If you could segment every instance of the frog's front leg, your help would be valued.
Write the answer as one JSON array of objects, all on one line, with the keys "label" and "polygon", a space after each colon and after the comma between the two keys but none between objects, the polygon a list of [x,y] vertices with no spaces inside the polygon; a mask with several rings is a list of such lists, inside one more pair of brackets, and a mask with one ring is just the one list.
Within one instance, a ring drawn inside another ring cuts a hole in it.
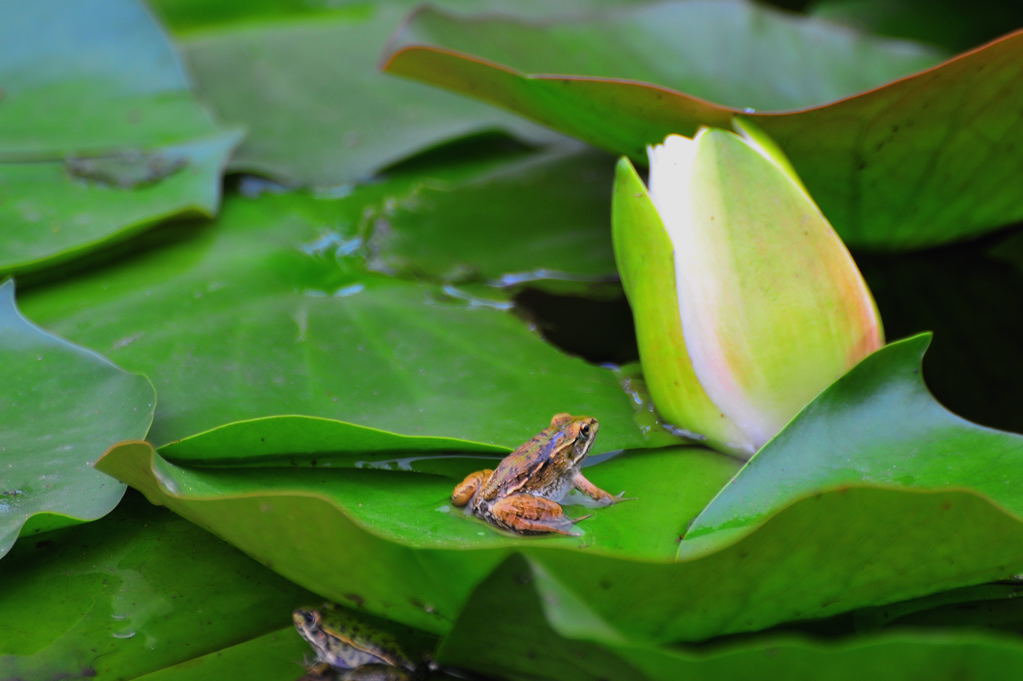
[{"label": "frog's front leg", "polygon": [[469,503],[478,490],[487,482],[493,473],[493,469],[484,469],[470,474],[460,483],[453,490],[451,496],[452,503],[456,506],[461,507]]},{"label": "frog's front leg", "polygon": [[634,500],[634,498],[623,498],[624,492],[614,495],[596,486],[590,481],[579,471],[573,476],[572,480],[574,487],[587,496],[593,499],[603,506],[611,505],[623,500]]},{"label": "frog's front leg", "polygon": [[327,662],[320,662],[314,664],[307,669],[306,674],[299,678],[298,681],[323,681],[336,677],[335,670]]},{"label": "frog's front leg", "polygon": [[566,517],[562,508],[559,504],[551,500],[527,494],[514,494],[500,499],[490,506],[490,513],[499,526],[521,533],[556,533],[576,536],[581,534],[573,529],[573,524],[589,517],[588,515],[573,519]]}]

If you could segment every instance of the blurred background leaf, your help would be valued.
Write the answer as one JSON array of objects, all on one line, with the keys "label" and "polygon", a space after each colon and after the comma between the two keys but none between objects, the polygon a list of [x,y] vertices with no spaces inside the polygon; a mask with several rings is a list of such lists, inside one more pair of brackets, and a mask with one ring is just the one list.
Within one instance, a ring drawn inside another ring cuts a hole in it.
[{"label": "blurred background leaf", "polygon": [[738,0],[723,2],[689,0],[541,24],[506,18],[460,17],[429,9],[416,12],[387,48],[386,70],[481,98],[612,151],[645,161],[645,145],[661,141],[667,133],[691,134],[701,125],[729,127],[734,114],[748,115],[778,142],[829,219],[849,244],[879,250],[917,248],[978,235],[1023,218],[1012,189],[1019,170],[1021,124],[1017,112],[1023,99],[1019,87],[1023,32],[909,77],[884,84],[936,64],[945,53],[924,45],[883,40],[819,20],[783,14]]},{"label": "blurred background leaf", "polygon": [[532,142],[552,141],[553,135],[502,112],[420,85],[386,77],[378,72],[376,63],[382,42],[403,16],[400,7],[354,5],[348,12],[260,25],[223,26],[187,36],[183,42],[186,57],[202,97],[222,119],[244,126],[250,133],[231,161],[231,169],[258,173],[291,185],[332,186],[364,180],[380,170],[417,152],[455,138],[506,128]]},{"label": "blurred background leaf", "polygon": [[9,3],[0,8],[0,80],[3,84],[0,112],[0,222],[0,273],[41,267],[89,250],[167,216],[188,212],[213,215],[220,200],[220,173],[241,133],[220,128],[192,95],[188,79],[170,41],[143,6],[131,0],[88,1],[44,0],[32,3]]},{"label": "blurred background leaf", "polygon": [[839,0],[817,0],[808,4],[807,11],[815,16],[842,23],[876,34],[910,39],[933,44],[952,50],[966,50],[998,37],[1015,28],[1023,26],[1023,5],[992,0],[965,3],[954,0]]},{"label": "blurred background leaf", "polygon": [[[414,13],[395,35],[388,49],[393,68],[410,60],[430,58],[415,47],[431,45],[495,62],[528,74],[552,74],[629,79],[673,88],[735,110],[791,110],[821,105],[939,63],[946,52],[908,41],[887,40],[740,0],[687,0],[620,7],[610,11],[540,22],[505,16],[467,16],[424,7]],[[606,118],[602,126],[612,129],[618,121]],[[493,95],[484,81],[479,96]]]},{"label": "blurred background leaf", "polygon": [[[415,195],[376,221],[370,243],[372,268],[399,276],[427,278],[448,283],[484,283],[500,287],[518,286],[551,287],[562,293],[570,290],[585,294],[593,282],[616,282],[617,275],[608,237],[609,203],[612,169],[611,159],[603,154],[578,150],[560,150],[529,156],[462,183],[425,182]],[[527,216],[522,206],[530,206]]]}]

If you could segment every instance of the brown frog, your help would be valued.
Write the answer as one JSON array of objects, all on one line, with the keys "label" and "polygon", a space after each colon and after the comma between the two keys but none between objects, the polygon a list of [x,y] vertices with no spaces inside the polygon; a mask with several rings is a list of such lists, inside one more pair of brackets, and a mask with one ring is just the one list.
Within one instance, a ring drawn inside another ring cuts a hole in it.
[{"label": "brown frog", "polygon": [[580,465],[593,443],[599,428],[597,420],[588,416],[578,416],[563,413],[554,415],[549,426],[505,457],[494,470],[488,469],[472,473],[453,489],[452,504],[460,507],[468,505],[473,514],[499,528],[523,534],[556,533],[570,535],[581,534],[572,526],[590,515],[572,519],[565,516],[559,502],[573,487],[603,505],[610,505],[623,500],[622,494],[613,495],[595,486],[580,472]]}]

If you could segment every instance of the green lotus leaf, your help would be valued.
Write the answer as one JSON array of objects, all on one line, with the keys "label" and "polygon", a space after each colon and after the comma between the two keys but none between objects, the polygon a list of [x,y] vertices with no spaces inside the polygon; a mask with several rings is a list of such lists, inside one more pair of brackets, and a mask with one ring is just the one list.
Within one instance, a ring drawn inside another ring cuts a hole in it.
[{"label": "green lotus leaf", "polygon": [[214,659],[234,660],[241,678],[257,681],[292,681],[301,673],[303,658],[310,649],[290,628],[290,609],[317,600],[315,596],[281,578],[194,525],[129,493],[117,510],[103,520],[78,528],[70,528],[30,541],[20,542],[0,564],[0,579],[5,591],[0,607],[0,665],[5,679],[94,678],[103,679],[170,678],[219,678],[207,676],[176,676],[171,672],[193,666],[203,668]]},{"label": "green lotus leaf", "polygon": [[0,203],[0,273],[38,268],[92,249],[167,216],[185,213],[214,214],[220,200],[220,173],[241,132],[222,130],[195,99],[174,48],[142,4],[131,0],[93,3],[64,0],[44,0],[27,4],[13,3],[0,8],[0,78],[4,82],[3,105],[0,109],[0,194],[9,198]]},{"label": "green lotus leaf", "polygon": [[440,454],[468,454],[487,455],[506,454],[508,450],[498,446],[450,438],[425,436],[408,436],[331,419],[296,415],[281,415],[233,422],[168,444],[160,448],[161,455],[177,463],[206,466],[237,465],[278,466],[284,464],[297,464],[358,467],[362,464],[384,461],[405,455],[429,456]]},{"label": "green lotus leaf", "polygon": [[700,449],[663,449],[620,456],[587,468],[587,475],[596,485],[639,498],[604,509],[567,508],[574,517],[591,511],[594,515],[579,526],[586,533],[580,537],[523,538],[503,534],[451,507],[449,496],[456,481],[473,469],[472,462],[448,473],[453,477],[389,470],[232,467],[195,468],[173,465],[145,443],[126,443],[110,450],[97,467],[144,492],[151,502],[162,504],[224,538],[293,581],[335,602],[355,605],[418,628],[439,633],[447,630],[470,592],[510,551],[559,551],[584,562],[600,554],[621,556],[620,560],[671,560],[677,547],[678,532],[736,470],[736,462]]},{"label": "green lotus leaf", "polygon": [[934,592],[1008,577],[1020,571],[1022,527],[1019,518],[1002,510],[980,495],[963,491],[924,491],[856,486],[804,498],[779,511],[751,533],[726,546],[673,563],[633,563],[625,567],[621,559],[592,555],[583,571],[566,553],[531,554],[537,587],[545,600],[562,604],[547,613],[560,631],[572,637],[612,642],[657,643],[704,640],[719,635],[759,630],[778,623],[826,617],[855,609],[913,598]]},{"label": "green lotus leaf", "polygon": [[[504,293],[492,289],[485,298],[458,289],[385,276],[368,270],[369,260],[386,252],[372,245],[376,234],[387,229],[387,214],[398,206],[415,203],[430,183],[459,177],[455,171],[417,174],[364,188],[341,200],[297,194],[231,198],[217,222],[167,226],[175,241],[34,292],[24,298],[30,315],[58,333],[102,351],[127,369],[146,373],[161,396],[150,439],[160,445],[236,421],[285,414],[328,418],[408,435],[449,437],[508,449],[519,445],[561,412],[592,414],[604,425],[596,452],[676,442],[660,429],[643,429],[634,421],[634,409],[612,371],[560,353],[509,312],[512,304]],[[533,216],[565,227],[564,240],[583,254],[608,248],[556,218],[575,214],[576,198],[548,205]],[[487,222],[489,192],[465,197],[479,209],[449,223],[454,231]],[[477,177],[463,169],[461,177]]]},{"label": "green lotus leaf", "polygon": [[[152,672],[132,678],[136,681],[219,681],[229,678],[245,679],[249,681],[294,681],[302,676],[304,661],[311,658],[310,648],[296,633],[293,625],[283,628]],[[224,612],[225,616],[230,617],[230,612]]]},{"label": "green lotus leaf", "polygon": [[125,487],[92,469],[91,464],[109,446],[125,438],[144,436],[153,418],[155,398],[153,387],[145,377],[128,373],[92,351],[51,335],[22,316],[15,304],[13,280],[0,284],[0,412],[4,416],[0,445],[0,556],[7,553],[17,538],[103,517],[119,503]]},{"label": "green lotus leaf", "polygon": [[535,589],[529,565],[519,557],[507,560],[476,589],[438,651],[439,663],[486,673],[498,667],[507,679],[583,681],[617,678],[645,681],[728,681],[745,678],[773,678],[795,681],[853,681],[867,676],[886,681],[910,681],[921,678],[949,680],[964,678],[999,679],[1023,671],[1023,646],[1013,637],[958,631],[899,631],[820,642],[789,634],[767,634],[702,648],[674,648],[569,638],[546,616],[550,606]]},{"label": "green lotus leaf", "polygon": [[1017,577],[993,583],[955,589],[897,603],[857,610],[842,617],[857,631],[875,631],[882,628],[901,628],[960,630],[976,630],[1011,633],[1018,630],[1023,618],[1023,583]]},{"label": "green lotus leaf", "polygon": [[1018,171],[1017,141],[1021,135],[1020,90],[1012,86],[1023,76],[1023,33],[1018,32],[935,66],[944,55],[929,47],[865,36],[821,20],[793,17],[739,0],[665,3],[541,24],[500,17],[459,18],[429,8],[416,12],[388,48],[384,69],[489,101],[597,145],[644,161],[646,145],[659,142],[669,133],[693,134],[700,125],[729,128],[735,115],[749,116],[779,144],[832,224],[850,245],[878,249],[898,249],[925,246],[976,235],[1023,218],[1014,190]]},{"label": "green lotus leaf", "polygon": [[757,629],[790,620],[821,617],[1011,575],[1023,569],[1023,527],[1018,520],[974,493],[855,488],[803,498],[733,544],[688,560],[674,561],[678,533],[734,471],[734,462],[701,449],[659,450],[624,455],[587,468],[587,474],[598,486],[636,496],[637,500],[598,510],[582,524],[583,537],[522,538],[500,534],[449,506],[452,478],[401,471],[358,469],[192,468],[170,464],[145,443],[126,443],[111,450],[96,466],[142,491],[150,499],[213,531],[292,580],[329,599],[350,604],[432,632],[447,632],[472,590],[512,552],[526,556],[533,567],[535,585],[551,608],[547,615],[566,636],[608,642],[661,642],[692,640]]},{"label": "green lotus leaf", "polygon": [[921,377],[921,363],[930,335],[922,335],[888,345],[870,356],[816,398],[771,441],[760,450],[696,519],[679,547],[680,555],[695,555],[729,543],[792,502],[807,495],[863,483],[925,489],[962,488],[978,491],[1010,511],[1023,514],[1023,493],[1018,486],[1018,471],[1023,464],[1023,436],[971,424],[943,409],[927,391]]}]

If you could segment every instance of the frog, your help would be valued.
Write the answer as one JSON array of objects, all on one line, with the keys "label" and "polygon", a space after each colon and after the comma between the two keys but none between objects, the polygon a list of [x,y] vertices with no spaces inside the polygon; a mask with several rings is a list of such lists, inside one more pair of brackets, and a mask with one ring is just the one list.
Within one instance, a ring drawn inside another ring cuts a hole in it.
[{"label": "frog", "polygon": [[401,649],[396,641],[382,632],[374,631],[345,612],[328,603],[318,608],[297,608],[292,614],[294,624],[300,636],[312,646],[316,656],[316,662],[303,679],[340,679],[344,681],[409,681],[414,678],[416,666]]},{"label": "frog", "polygon": [[549,426],[506,456],[495,469],[485,469],[471,473],[452,490],[451,503],[458,507],[466,507],[475,516],[500,529],[524,535],[557,534],[577,536],[581,534],[575,525],[593,514],[568,519],[559,503],[573,487],[603,506],[631,499],[624,498],[624,492],[614,495],[596,486],[583,475],[580,468],[597,435],[600,423],[593,417],[558,413],[553,416]]}]

